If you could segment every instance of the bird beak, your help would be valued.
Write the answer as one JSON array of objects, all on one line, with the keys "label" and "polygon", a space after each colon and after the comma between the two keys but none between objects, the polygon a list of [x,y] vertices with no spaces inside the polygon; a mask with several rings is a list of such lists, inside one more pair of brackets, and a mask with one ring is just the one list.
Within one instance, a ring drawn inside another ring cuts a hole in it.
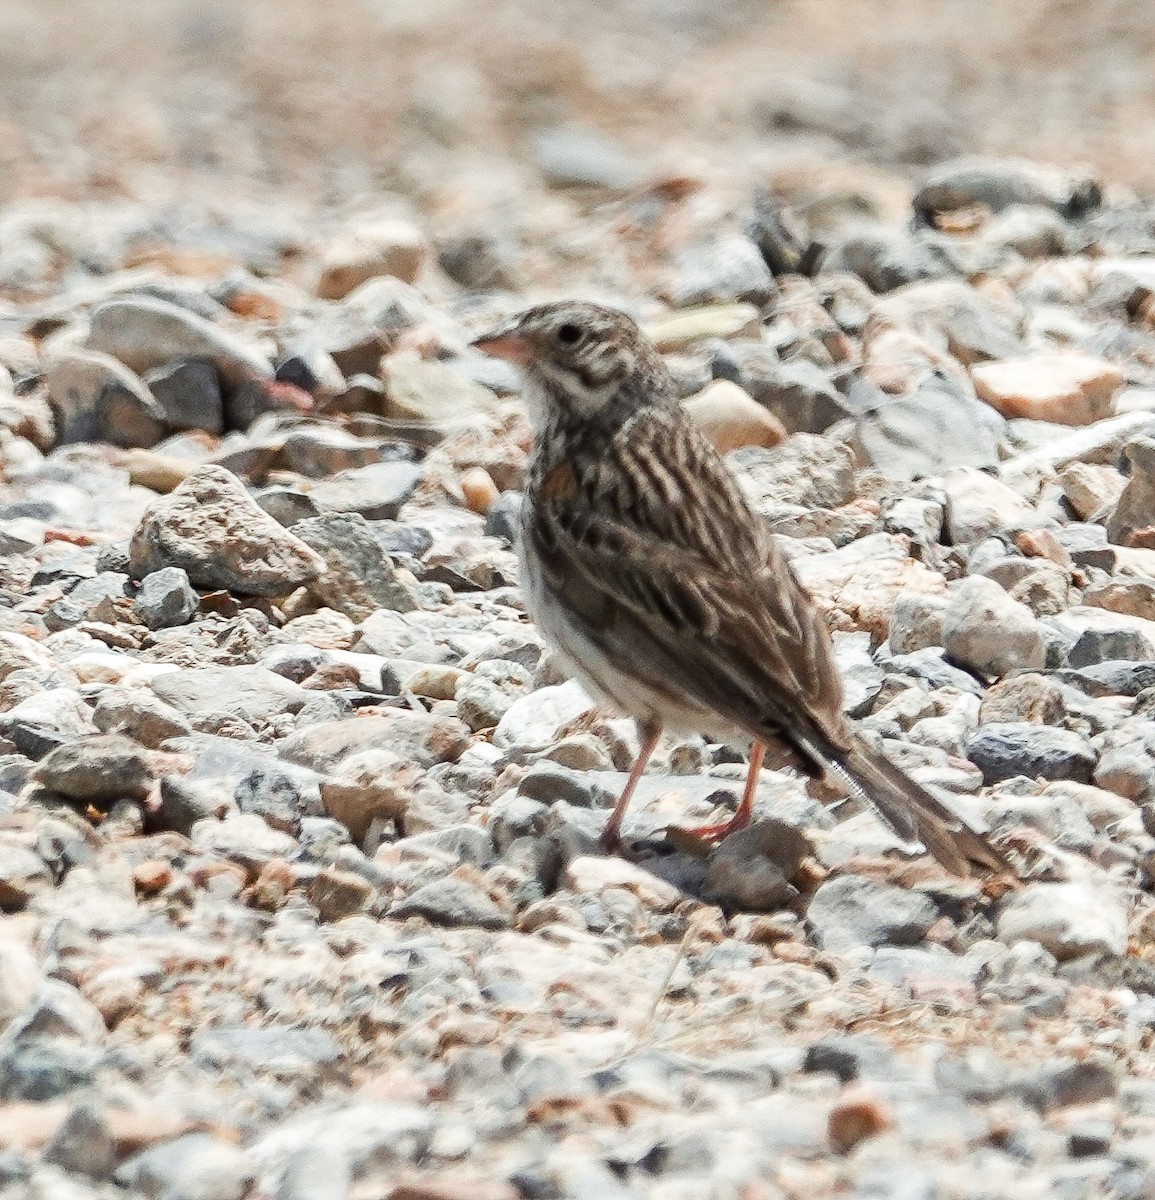
[{"label": "bird beak", "polygon": [[532,346],[528,337],[518,329],[517,324],[506,326],[474,339],[470,344],[474,347],[490,355],[504,359],[518,366],[526,366],[532,355]]}]

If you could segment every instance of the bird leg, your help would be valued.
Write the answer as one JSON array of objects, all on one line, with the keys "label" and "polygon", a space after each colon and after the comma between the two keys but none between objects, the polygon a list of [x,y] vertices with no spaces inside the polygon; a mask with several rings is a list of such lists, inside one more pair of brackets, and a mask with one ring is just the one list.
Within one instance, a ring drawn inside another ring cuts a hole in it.
[{"label": "bird leg", "polygon": [[600,840],[601,848],[609,854],[617,850],[621,847],[620,828],[631,798],[661,735],[661,725],[638,722],[638,729],[641,736],[641,744],[640,749],[621,794],[609,819],[603,830]]},{"label": "bird leg", "polygon": [[682,831],[704,841],[720,842],[732,833],[747,827],[750,823],[753,813],[753,808],[759,773],[765,753],[765,744],[755,740],[751,749],[749,766],[741,801],[734,814],[728,821],[689,829]]}]

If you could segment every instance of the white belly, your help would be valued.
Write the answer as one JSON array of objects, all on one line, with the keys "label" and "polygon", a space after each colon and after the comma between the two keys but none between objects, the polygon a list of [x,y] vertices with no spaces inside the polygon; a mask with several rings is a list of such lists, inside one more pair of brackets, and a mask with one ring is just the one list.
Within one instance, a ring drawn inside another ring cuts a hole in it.
[{"label": "white belly", "polygon": [[527,560],[524,537],[519,539],[520,580],[526,609],[537,628],[569,674],[578,679],[591,695],[625,715],[681,732],[725,731],[723,726],[704,709],[690,704],[678,705],[666,694],[650,687],[642,680],[621,670],[570,616],[568,612],[547,589],[536,564]]}]

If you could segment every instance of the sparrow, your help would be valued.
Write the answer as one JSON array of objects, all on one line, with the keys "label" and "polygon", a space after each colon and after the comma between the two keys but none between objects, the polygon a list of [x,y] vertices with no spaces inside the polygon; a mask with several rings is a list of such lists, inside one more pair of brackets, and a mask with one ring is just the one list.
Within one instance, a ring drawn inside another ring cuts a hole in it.
[{"label": "sparrow", "polygon": [[751,508],[729,468],[682,409],[666,364],[630,317],[613,309],[585,302],[560,302],[532,308],[472,344],[521,368],[534,440],[520,517],[519,557],[526,610],[564,666],[596,697],[636,720],[641,748],[601,839],[606,850],[619,848],[622,819],[663,728],[748,739],[752,746],[743,796],[731,820],[689,832],[716,842],[752,819],[757,780],[767,742],[786,741],[814,774],[837,777],[847,791],[870,805],[901,839],[919,843],[953,873],[1012,870],[997,847],[855,731],[842,709],[843,692],[825,616],[804,588],[763,519]]}]

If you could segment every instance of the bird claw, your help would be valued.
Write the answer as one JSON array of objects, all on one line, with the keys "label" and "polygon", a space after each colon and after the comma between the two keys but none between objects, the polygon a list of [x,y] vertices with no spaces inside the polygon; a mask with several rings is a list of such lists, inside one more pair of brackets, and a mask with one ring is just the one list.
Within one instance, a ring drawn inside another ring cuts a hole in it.
[{"label": "bird claw", "polygon": [[735,813],[735,816],[723,822],[695,827],[669,827],[666,833],[674,835],[678,840],[690,839],[715,845],[719,844],[731,834],[747,827],[750,823],[750,817]]}]

